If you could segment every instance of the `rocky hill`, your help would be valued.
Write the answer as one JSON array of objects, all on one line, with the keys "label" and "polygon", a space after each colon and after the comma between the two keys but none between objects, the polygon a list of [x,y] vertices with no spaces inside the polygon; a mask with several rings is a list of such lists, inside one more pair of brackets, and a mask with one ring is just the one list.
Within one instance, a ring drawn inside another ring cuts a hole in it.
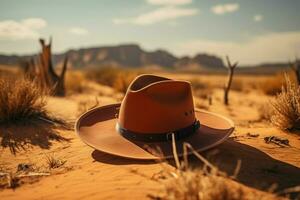
[{"label": "rocky hill", "polygon": [[[68,55],[70,66],[73,68],[96,67],[105,67],[109,66],[139,68],[140,67],[154,66],[163,68],[176,69],[182,69],[215,68],[225,68],[221,58],[214,56],[203,54],[199,54],[194,57],[185,57],[179,58],[164,50],[146,51],[140,48],[140,46],[133,44],[126,44],[128,45],[111,46],[88,48],[81,49],[75,50],[70,50],[66,52],[61,54],[57,54],[53,56],[53,60],[55,64],[61,63],[65,55]],[[30,55],[25,56],[9,55],[0,55],[0,64],[5,65],[17,65],[21,60],[28,59]]]}]

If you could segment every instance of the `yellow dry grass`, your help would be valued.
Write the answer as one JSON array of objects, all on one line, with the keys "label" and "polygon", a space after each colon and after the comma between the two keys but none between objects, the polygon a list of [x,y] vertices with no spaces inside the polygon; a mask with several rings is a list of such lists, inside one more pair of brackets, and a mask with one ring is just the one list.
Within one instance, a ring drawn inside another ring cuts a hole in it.
[{"label": "yellow dry grass", "polygon": [[83,73],[79,71],[69,71],[66,75],[65,81],[65,85],[66,91],[68,95],[76,93],[80,93],[87,92],[85,91],[89,88],[86,85],[86,79]]},{"label": "yellow dry grass", "polygon": [[0,123],[4,123],[11,122],[28,119],[43,117],[47,117],[47,113],[45,109],[46,103],[44,93],[34,82],[27,80],[22,78],[17,80],[13,80],[12,78],[1,78],[0,81]]},{"label": "yellow dry grass", "polygon": [[53,169],[58,168],[64,165],[64,164],[68,161],[60,158],[56,158],[54,155],[54,154],[50,155],[46,155],[46,163],[49,169]]},{"label": "yellow dry grass", "polygon": [[272,76],[267,76],[255,86],[258,88],[265,93],[265,94],[274,96],[280,93],[283,85],[286,83],[285,78],[285,74],[289,74],[288,75],[290,78],[290,82],[295,83],[296,83],[296,81],[294,75],[291,71],[290,71],[283,73],[285,72],[278,73]]},{"label": "yellow dry grass", "polygon": [[42,89],[33,81],[20,77],[16,80],[6,77],[2,77],[0,80],[0,124],[16,124],[20,123],[37,121],[42,121],[47,123],[54,124],[67,128],[69,128],[71,125],[64,120],[54,116],[49,113],[46,109],[46,96],[49,92]]},{"label": "yellow dry grass", "polygon": [[204,163],[204,167],[201,169],[197,168],[193,169],[189,167],[187,155],[185,152],[182,163],[180,161],[176,151],[174,135],[172,135],[173,151],[176,166],[175,170],[169,167],[163,167],[162,175],[163,179],[160,181],[163,186],[161,193],[157,196],[149,196],[154,199],[169,200],[175,200],[179,199],[188,200],[238,200],[242,199],[249,200],[257,200],[282,199],[274,195],[267,195],[263,193],[251,192],[247,191],[240,185],[238,185],[228,179],[234,179],[237,174],[240,167],[240,163],[239,161],[233,176],[229,176],[225,173],[219,170],[191,147],[189,144],[185,143],[184,148],[186,153],[188,149],[192,150],[193,154]]},{"label": "yellow dry grass", "polygon": [[90,80],[96,81],[98,83],[109,86],[113,88],[117,91],[120,92],[125,93],[129,85],[132,81],[138,74],[139,72],[127,69],[111,68],[102,68],[100,69],[96,69],[90,70],[86,72],[86,77]]},{"label": "yellow dry grass", "polygon": [[272,111],[271,122],[276,126],[281,129],[285,130],[289,130],[300,129],[300,87],[294,83],[292,83],[290,79],[287,75],[285,78],[285,84],[282,88],[282,92],[277,95],[275,99],[272,103]]}]

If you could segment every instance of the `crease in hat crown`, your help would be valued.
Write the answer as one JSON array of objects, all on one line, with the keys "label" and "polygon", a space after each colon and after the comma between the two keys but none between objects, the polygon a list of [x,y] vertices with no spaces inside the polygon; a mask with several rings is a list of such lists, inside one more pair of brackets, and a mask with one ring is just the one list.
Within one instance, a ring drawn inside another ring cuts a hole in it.
[{"label": "crease in hat crown", "polygon": [[186,81],[174,80],[163,77],[148,74],[144,74],[135,78],[133,82],[129,86],[121,105],[118,117],[118,123],[121,127],[134,132],[143,134],[152,133],[152,134],[170,132],[184,128],[194,123],[196,119],[194,111],[194,106],[192,92],[190,83]]}]

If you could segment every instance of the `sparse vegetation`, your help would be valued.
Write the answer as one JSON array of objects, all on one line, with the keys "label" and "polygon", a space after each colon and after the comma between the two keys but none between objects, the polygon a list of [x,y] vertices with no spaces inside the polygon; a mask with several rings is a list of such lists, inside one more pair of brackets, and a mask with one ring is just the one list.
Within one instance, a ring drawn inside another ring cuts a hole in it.
[{"label": "sparse vegetation", "polygon": [[272,114],[272,108],[270,104],[269,103],[265,103],[265,104],[259,106],[258,109],[259,117],[258,121],[264,120],[268,122],[270,122],[270,121]]},{"label": "sparse vegetation", "polygon": [[78,111],[79,115],[83,114],[83,113],[96,107],[99,106],[99,101],[97,97],[96,96],[94,101],[90,100],[84,101],[80,101],[78,107]]},{"label": "sparse vegetation", "polygon": [[71,129],[71,123],[68,122],[58,117],[51,115],[46,109],[46,102],[45,91],[43,90],[33,82],[29,80],[21,78],[17,80],[14,80],[10,78],[0,78],[0,135],[0,145],[5,148],[8,147],[13,154],[15,154],[20,150],[25,150],[29,144],[40,146],[42,148],[48,148],[51,144],[49,141],[53,140],[58,141],[69,141],[57,133],[57,129]]},{"label": "sparse vegetation", "polygon": [[161,193],[157,196],[149,196],[154,199],[169,200],[183,199],[202,200],[233,200],[246,199],[250,200],[263,199],[280,199],[273,195],[266,195],[261,193],[245,192],[245,188],[242,188],[242,186],[234,184],[233,181],[227,179],[234,178],[237,174],[240,167],[240,163],[239,162],[232,177],[231,177],[220,171],[213,165],[198,153],[188,144],[184,144],[184,148],[189,148],[193,151],[194,155],[198,158],[204,163],[204,167],[201,169],[193,169],[189,168],[186,154],[182,163],[180,163],[176,150],[174,150],[175,141],[173,138],[173,149],[174,157],[176,165],[176,169],[165,167],[163,167],[162,176],[163,180],[157,179],[162,182],[163,188]]},{"label": "sparse vegetation", "polygon": [[202,170],[186,170],[188,171],[173,173],[169,172],[164,182],[164,191],[158,199],[170,200],[183,199],[192,199],[215,200],[231,200],[248,199],[252,198],[244,198],[250,194],[245,194],[240,186],[236,188],[229,184],[227,180],[213,173],[205,172]]},{"label": "sparse vegetation", "polygon": [[232,79],[231,90],[232,90],[240,92],[245,91],[247,88],[248,87],[250,86],[246,85],[246,80],[245,82],[242,78],[238,77],[234,77],[236,78],[233,81]]},{"label": "sparse vegetation", "polygon": [[45,90],[40,87],[33,81],[20,77],[19,79],[15,80],[11,78],[6,78],[2,77],[0,80],[0,124],[16,124],[20,122],[24,122],[41,121],[48,123],[58,125],[67,128],[71,125],[66,122],[66,121],[57,117],[51,115],[46,109],[46,95],[50,92]]},{"label": "sparse vegetation", "polygon": [[300,85],[300,63],[298,59],[296,58],[294,63],[292,64],[290,64],[293,71],[295,75],[297,82],[298,85]]},{"label": "sparse vegetation", "polygon": [[69,71],[67,75],[66,74],[65,86],[66,92],[69,96],[69,94],[80,93],[87,92],[88,87],[86,85],[86,80],[83,72],[77,71]]},{"label": "sparse vegetation", "polygon": [[67,161],[63,159],[55,157],[54,154],[49,155],[51,154],[47,155],[46,156],[46,163],[49,169],[53,169],[58,168],[64,165]]},{"label": "sparse vegetation", "polygon": [[1,78],[0,81],[0,124],[16,122],[22,120],[26,120],[43,118],[50,119],[45,109],[46,102],[45,100],[44,91],[38,86],[34,82],[24,79],[13,80],[12,78]]},{"label": "sparse vegetation", "polygon": [[116,91],[120,92],[125,93],[129,85],[138,74],[138,72],[127,69],[113,68],[100,68],[102,69],[97,69],[89,70],[86,74],[86,75],[89,80],[93,80],[101,84],[109,86],[114,88]]},{"label": "sparse vegetation", "polygon": [[206,99],[211,98],[213,91],[212,92],[212,87],[209,83],[205,83],[201,81],[198,79],[193,79],[190,81],[192,86],[194,95],[200,98]]},{"label": "sparse vegetation", "polygon": [[286,85],[282,86],[282,92],[277,95],[275,99],[272,103],[273,114],[271,117],[271,122],[276,126],[281,129],[286,130],[295,130],[300,129],[300,90],[299,86],[291,82],[290,78],[286,75],[285,78],[285,84]]},{"label": "sparse vegetation", "polygon": [[282,73],[279,73],[271,77],[266,77],[265,80],[260,82],[259,85],[259,89],[265,93],[265,94],[274,96],[281,92],[282,86],[284,83],[284,77]]}]

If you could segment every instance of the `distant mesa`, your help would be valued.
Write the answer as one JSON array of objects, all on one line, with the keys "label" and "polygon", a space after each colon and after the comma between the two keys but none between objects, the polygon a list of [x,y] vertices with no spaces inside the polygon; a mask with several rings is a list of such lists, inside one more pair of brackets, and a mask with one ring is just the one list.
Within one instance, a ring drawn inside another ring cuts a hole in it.
[{"label": "distant mesa", "polygon": [[[91,48],[87,48],[75,50],[70,50],[64,53],[60,54],[55,54],[53,58],[55,64],[61,63],[65,55],[68,54],[70,66],[73,68],[94,67],[102,67],[107,66],[122,67],[137,68],[151,66],[155,66],[163,68],[174,69],[206,68],[208,67],[221,68],[225,68],[221,58],[214,56],[203,54],[199,54],[194,57],[185,57],[179,58],[168,52],[164,50],[148,51],[141,49],[139,45],[133,44],[124,44],[126,45],[110,46],[97,47]],[[5,65],[17,65],[22,59],[26,59],[30,57],[30,55],[26,56],[8,55],[0,55],[0,64]]]},{"label": "distant mesa", "polygon": [[[171,53],[164,50],[146,51],[136,44],[122,44],[124,45],[95,47],[69,50],[61,54],[55,54],[53,57],[53,63],[56,65],[60,65],[63,61],[65,55],[67,54],[69,59],[69,67],[78,69],[108,67],[125,67],[130,68],[153,67],[165,69],[174,69],[184,71],[188,71],[192,70],[210,72],[226,72],[225,64],[221,58],[214,55],[202,54],[198,54],[192,57],[187,56],[181,57],[177,57]],[[275,73],[281,70],[284,70],[288,68],[288,63],[269,63],[267,64],[262,64],[254,66],[245,66],[237,68],[237,73]],[[0,55],[0,65],[18,65],[20,61],[28,59],[34,55],[19,56],[17,55]]]},{"label": "distant mesa", "polygon": [[192,57],[190,57],[186,56],[179,59],[177,61],[174,66],[178,69],[193,69],[214,70],[225,69],[224,63],[223,62],[221,58],[212,55],[204,54],[197,54],[196,56]]},{"label": "distant mesa", "polygon": [[[223,63],[221,59],[214,56],[204,55],[199,54],[193,58],[185,57],[188,61],[182,62],[182,58],[178,58],[172,54],[164,50],[158,50],[149,52],[142,49],[138,45],[134,44],[126,44],[128,45],[111,46],[91,48],[67,51],[66,54],[68,54],[70,63],[73,68],[90,67],[100,67],[105,66],[124,67],[135,68],[151,66],[155,66],[163,68],[173,69],[184,68],[190,68],[191,66],[206,67],[224,67]],[[54,58],[56,63],[62,62],[62,58],[64,57],[64,54],[60,55],[56,55]]]}]

